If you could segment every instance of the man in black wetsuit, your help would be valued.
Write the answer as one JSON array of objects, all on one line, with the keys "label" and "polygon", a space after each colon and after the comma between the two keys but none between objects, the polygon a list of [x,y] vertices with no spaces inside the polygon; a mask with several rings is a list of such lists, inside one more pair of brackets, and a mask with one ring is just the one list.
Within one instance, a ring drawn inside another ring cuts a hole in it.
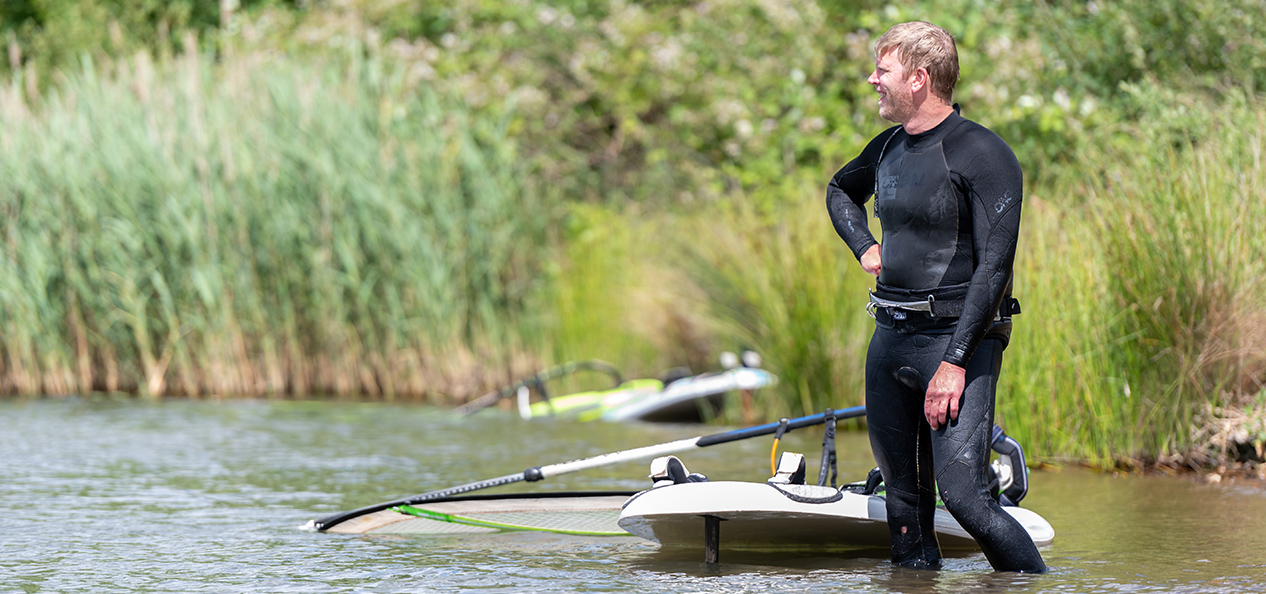
[{"label": "man in black wetsuit", "polygon": [[[961,116],[950,100],[958,75],[957,52],[951,35],[929,23],[915,22],[896,25],[875,42],[876,68],[867,80],[877,90],[880,116],[899,125],[884,131],[830,180],[826,203],[835,228],[866,272],[878,276],[869,307],[877,322],[866,360],[866,402],[870,440],[885,483],[893,562],[907,566],[934,568],[940,565],[940,550],[934,533],[935,485],[948,510],[977,541],[995,570],[1042,572],[1046,567],[1027,532],[990,497],[987,474],[996,384],[1017,304],[1010,294],[1021,208],[1022,176],[1018,161],[1007,144],[991,131]],[[881,245],[870,232],[864,204],[872,194],[883,231]]]}]

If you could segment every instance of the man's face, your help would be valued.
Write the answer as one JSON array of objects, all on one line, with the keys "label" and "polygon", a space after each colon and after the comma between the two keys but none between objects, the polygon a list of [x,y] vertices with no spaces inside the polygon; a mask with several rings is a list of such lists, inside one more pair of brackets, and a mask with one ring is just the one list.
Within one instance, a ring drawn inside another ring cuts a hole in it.
[{"label": "man's face", "polygon": [[875,69],[866,81],[873,85],[878,93],[879,115],[885,119],[900,124],[906,123],[913,114],[914,109],[911,82],[907,76],[895,50],[891,50],[876,59]]}]

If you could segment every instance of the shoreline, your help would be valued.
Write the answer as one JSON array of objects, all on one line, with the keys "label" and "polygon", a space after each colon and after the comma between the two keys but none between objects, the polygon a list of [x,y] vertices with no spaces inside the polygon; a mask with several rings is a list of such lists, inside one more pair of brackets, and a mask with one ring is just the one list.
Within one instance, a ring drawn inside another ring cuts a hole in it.
[{"label": "shoreline", "polygon": [[1222,462],[1211,466],[1197,466],[1186,463],[1179,464],[1164,462],[1153,463],[1145,465],[1138,471],[1146,475],[1162,475],[1176,477],[1188,477],[1205,484],[1244,484],[1260,488],[1266,488],[1266,463],[1260,460]]}]

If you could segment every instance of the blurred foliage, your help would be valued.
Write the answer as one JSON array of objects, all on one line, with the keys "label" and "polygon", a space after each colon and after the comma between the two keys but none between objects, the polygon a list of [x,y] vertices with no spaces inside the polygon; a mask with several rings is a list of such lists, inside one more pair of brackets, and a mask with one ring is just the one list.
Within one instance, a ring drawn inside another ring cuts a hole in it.
[{"label": "blurred foliage", "polygon": [[771,1],[629,2],[622,0],[462,0],[442,3],[395,0],[231,0],[227,3],[183,0],[17,0],[0,8],[0,26],[21,58],[10,58],[43,73],[75,63],[85,54],[127,55],[144,47],[159,54],[190,30],[206,41],[311,53],[375,38],[435,84],[456,89],[472,109],[485,114],[512,106],[512,134],[520,140],[534,176],[567,198],[612,203],[711,204],[738,187],[748,191],[787,184],[795,175],[818,181],[848,159],[883,124],[873,112],[873,90],[864,82],[871,65],[870,44],[887,26],[903,20],[930,19],[956,34],[964,72],[957,95],[966,115],[994,129],[1013,145],[1031,177],[1069,175],[1073,152],[1091,128],[1110,127],[1148,114],[1130,90],[1140,85],[1217,95],[1233,87],[1253,95],[1266,84],[1262,4],[1254,0],[1204,1],[1041,2],[1011,6],[992,0],[955,0],[894,5],[865,1]]},{"label": "blurred foliage", "polygon": [[[185,32],[203,33],[222,28],[222,3],[211,0],[5,0],[0,6],[0,30],[7,38],[10,69],[16,62],[33,64],[45,71],[78,63],[84,55],[104,54],[124,55],[142,48],[159,53],[174,51]],[[253,8],[280,3],[273,0],[231,0],[227,7]]]},{"label": "blurred foliage", "polygon": [[1037,2],[1026,6],[1031,19],[1043,22],[1044,41],[1058,60],[1057,68],[1065,74],[1069,84],[1084,88],[1102,96],[1112,96],[1120,92],[1122,84],[1136,84],[1154,79],[1168,85],[1201,87],[1218,92],[1234,88],[1251,94],[1266,90],[1266,42],[1260,34],[1266,23],[1266,8],[1259,0],[1230,0],[1218,2],[1195,2],[1179,0],[1128,1],[1122,2],[1057,0],[1052,2]]}]

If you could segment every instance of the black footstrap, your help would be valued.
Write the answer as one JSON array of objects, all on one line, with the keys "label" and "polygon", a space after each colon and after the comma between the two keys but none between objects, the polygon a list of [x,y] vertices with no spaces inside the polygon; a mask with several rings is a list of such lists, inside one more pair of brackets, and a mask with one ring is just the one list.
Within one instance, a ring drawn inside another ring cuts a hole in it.
[{"label": "black footstrap", "polygon": [[837,458],[835,442],[836,430],[836,418],[833,409],[828,409],[823,413],[826,420],[824,438],[822,444],[822,454],[818,482],[818,486],[825,486],[829,477],[831,487],[835,487],[837,479]]},{"label": "black footstrap", "polygon": [[865,495],[872,495],[876,493],[882,483],[882,476],[879,468],[874,468],[869,472],[866,480],[861,483],[855,483],[845,486],[844,489],[857,493]]}]

